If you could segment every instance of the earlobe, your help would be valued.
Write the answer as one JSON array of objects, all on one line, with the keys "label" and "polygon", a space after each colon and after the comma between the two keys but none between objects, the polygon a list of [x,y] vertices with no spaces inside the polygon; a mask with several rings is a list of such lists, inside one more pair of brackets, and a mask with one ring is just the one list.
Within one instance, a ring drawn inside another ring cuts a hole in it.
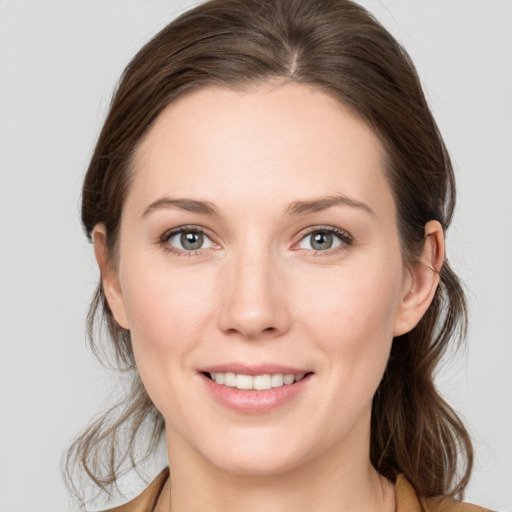
[{"label": "earlobe", "polygon": [[94,227],[92,235],[96,260],[100,269],[103,291],[109,306],[115,319],[120,326],[125,329],[129,329],[125,306],[121,288],[117,271],[114,266],[109,255],[105,225],[99,224]]},{"label": "earlobe", "polygon": [[399,336],[413,329],[422,318],[433,300],[440,278],[440,273],[444,260],[444,234],[441,224],[437,221],[430,221],[425,225],[424,246],[421,260],[414,264],[406,280],[402,299],[394,325],[394,336]]}]

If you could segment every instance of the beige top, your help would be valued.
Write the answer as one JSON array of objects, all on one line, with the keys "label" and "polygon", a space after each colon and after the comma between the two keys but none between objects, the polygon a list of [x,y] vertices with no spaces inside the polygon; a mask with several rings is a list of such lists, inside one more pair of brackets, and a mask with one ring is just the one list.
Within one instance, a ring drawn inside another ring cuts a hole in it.
[{"label": "beige top", "polygon": [[[427,499],[418,497],[412,486],[404,476],[400,475],[397,479],[395,484],[396,512],[492,512],[487,509],[474,505],[459,502],[450,498],[431,498]],[[126,504],[110,509],[104,512],[153,512],[161,492],[169,476],[169,469],[167,468],[162,471],[144,491],[138,496]]]}]

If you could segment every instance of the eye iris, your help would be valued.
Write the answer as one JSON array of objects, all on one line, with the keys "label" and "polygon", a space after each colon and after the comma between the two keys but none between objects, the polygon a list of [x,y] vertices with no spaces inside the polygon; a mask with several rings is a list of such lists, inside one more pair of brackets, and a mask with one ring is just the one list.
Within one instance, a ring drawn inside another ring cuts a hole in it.
[{"label": "eye iris", "polygon": [[204,238],[203,234],[199,232],[191,231],[186,231],[181,234],[180,241],[183,248],[189,250],[193,250],[200,249],[203,244]]},{"label": "eye iris", "polygon": [[315,232],[311,237],[311,245],[313,249],[318,250],[326,250],[332,247],[333,241],[333,235],[327,232]]}]

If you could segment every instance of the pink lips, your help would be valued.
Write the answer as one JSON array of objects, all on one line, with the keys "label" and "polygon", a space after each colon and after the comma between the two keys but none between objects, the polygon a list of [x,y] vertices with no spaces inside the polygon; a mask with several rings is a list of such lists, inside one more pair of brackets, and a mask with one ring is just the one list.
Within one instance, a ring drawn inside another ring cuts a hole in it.
[{"label": "pink lips", "polygon": [[[290,401],[298,395],[308,386],[312,375],[309,370],[270,364],[251,366],[236,363],[211,366],[200,370],[200,375],[207,389],[218,403],[236,412],[247,414],[262,414],[273,410]],[[237,374],[249,375],[254,376],[268,374],[306,374],[303,380],[291,384],[264,390],[243,390],[217,383],[204,374],[217,373],[224,373],[231,372]]]}]

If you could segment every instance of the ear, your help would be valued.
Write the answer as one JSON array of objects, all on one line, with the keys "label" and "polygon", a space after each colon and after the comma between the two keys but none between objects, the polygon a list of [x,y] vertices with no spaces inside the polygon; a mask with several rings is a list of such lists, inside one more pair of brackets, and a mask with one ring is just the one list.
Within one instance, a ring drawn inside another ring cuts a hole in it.
[{"label": "ear", "polygon": [[399,336],[408,332],[414,328],[426,312],[432,301],[440,280],[440,271],[443,265],[445,252],[444,243],[444,233],[441,224],[437,221],[430,221],[425,225],[424,246],[421,260],[415,264],[408,272],[408,276],[404,281],[405,285],[401,302],[394,324],[394,336]]},{"label": "ear", "polygon": [[104,224],[99,224],[94,227],[92,235],[96,260],[100,269],[102,284],[104,293],[109,306],[116,321],[121,327],[128,330],[129,326],[123,297],[118,274],[110,257],[108,250],[106,230]]}]

